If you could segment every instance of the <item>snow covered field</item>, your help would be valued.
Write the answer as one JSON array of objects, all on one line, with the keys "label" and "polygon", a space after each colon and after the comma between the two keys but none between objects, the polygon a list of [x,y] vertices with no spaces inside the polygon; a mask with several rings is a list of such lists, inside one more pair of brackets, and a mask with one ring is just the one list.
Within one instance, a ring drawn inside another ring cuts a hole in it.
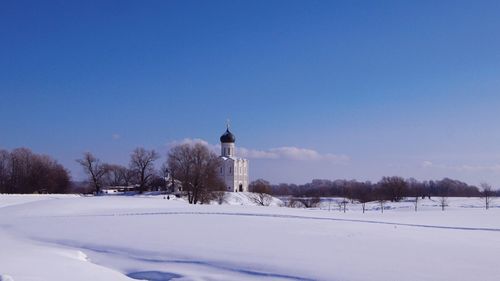
[{"label": "snow covered field", "polygon": [[69,195],[0,195],[0,280],[75,280],[300,280],[397,280],[500,280],[499,256],[500,252],[500,200],[495,201],[492,209],[485,211],[480,200],[475,198],[450,198],[448,208],[442,213],[437,201],[421,200],[419,212],[415,213],[411,202],[390,203],[382,215],[377,204],[368,204],[368,210],[364,215],[358,205],[348,205],[348,211],[343,213],[324,203],[321,209],[314,210],[251,206],[242,194],[234,195],[229,201],[233,204],[191,206],[180,200],[164,200],[162,196],[135,196],[84,197]]}]

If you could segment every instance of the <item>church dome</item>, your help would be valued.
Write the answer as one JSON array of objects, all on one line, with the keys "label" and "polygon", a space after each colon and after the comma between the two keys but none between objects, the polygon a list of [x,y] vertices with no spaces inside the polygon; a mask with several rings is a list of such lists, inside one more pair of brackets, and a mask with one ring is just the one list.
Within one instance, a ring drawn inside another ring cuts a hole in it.
[{"label": "church dome", "polygon": [[226,131],[220,138],[221,143],[234,143],[235,141],[235,136],[227,129]]}]

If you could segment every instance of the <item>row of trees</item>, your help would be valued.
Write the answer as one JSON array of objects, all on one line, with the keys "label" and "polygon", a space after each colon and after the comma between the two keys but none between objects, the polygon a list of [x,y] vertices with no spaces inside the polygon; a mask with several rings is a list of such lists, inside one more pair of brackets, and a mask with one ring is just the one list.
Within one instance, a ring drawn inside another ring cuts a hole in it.
[{"label": "row of trees", "polygon": [[390,201],[399,201],[403,198],[416,196],[425,197],[441,196],[443,195],[455,197],[469,197],[480,196],[481,192],[479,188],[460,181],[446,178],[442,180],[432,181],[418,181],[412,178],[406,179],[399,177],[383,177],[379,182],[373,183],[369,181],[363,182],[352,180],[337,180],[333,181],[327,180],[314,180],[310,183],[301,185],[289,184],[272,185],[272,195],[281,196],[291,195],[295,197],[360,197],[378,197],[382,196],[386,198]]},{"label": "row of trees", "polygon": [[363,212],[365,212],[365,203],[376,201],[380,203],[380,208],[383,213],[385,202],[389,201],[394,202],[398,202],[405,198],[410,198],[414,203],[415,211],[417,211],[419,199],[437,197],[437,200],[443,211],[447,205],[448,197],[483,197],[486,209],[489,209],[493,197],[500,195],[498,191],[494,191],[490,185],[486,183],[481,184],[480,188],[459,181],[446,178],[439,181],[418,181],[414,179],[405,179],[401,177],[393,176],[395,177],[384,177],[377,183],[341,180],[332,181],[326,180],[314,180],[310,183],[303,185],[292,185],[284,184],[276,185],[271,187],[271,194],[278,196],[292,196],[293,200],[288,203],[293,205],[298,202],[307,207],[311,204],[319,204],[319,197],[341,197],[345,199],[342,202],[344,210],[347,203],[356,201],[362,204]]},{"label": "row of trees", "polygon": [[103,187],[108,186],[123,186],[138,185],[137,190],[141,193],[150,188],[159,184],[164,186],[163,178],[159,172],[155,170],[154,163],[160,156],[155,150],[147,150],[143,148],[136,148],[132,153],[130,157],[130,162],[128,167],[114,164],[103,163],[101,160],[89,152],[84,153],[83,158],[76,160],[83,168],[88,177],[88,182],[92,189],[96,194],[100,193]]},{"label": "row of trees", "polygon": [[[159,159],[159,154],[153,150],[147,150],[143,148],[137,148],[131,153],[129,167],[104,163],[90,152],[85,153],[82,158],[77,160],[81,165],[88,176],[88,181],[94,192],[98,195],[104,186],[123,186],[136,185],[139,193],[160,187],[166,189],[170,184],[175,184],[173,179],[181,184],[181,189],[187,196],[189,203],[193,204],[200,203],[206,203],[221,196],[217,191],[221,191],[225,189],[224,184],[218,175],[218,169],[221,165],[219,157],[204,145],[199,144],[183,144],[173,147],[169,152],[167,156],[167,160],[162,166],[160,170],[156,170],[154,165],[155,161]],[[173,180],[168,182],[167,177]]]},{"label": "row of trees", "polygon": [[0,150],[0,193],[64,193],[68,192],[70,185],[70,175],[66,169],[49,156],[36,154],[26,148],[18,148],[11,151],[4,150]]},{"label": "row of trees", "polygon": [[[159,158],[157,151],[138,148],[131,153],[128,167],[105,163],[89,152],[76,161],[81,164],[88,176],[88,184],[93,192],[100,193],[104,186],[136,186],[139,193],[153,189],[166,188],[178,182],[190,203],[205,203],[212,200],[223,201],[225,186],[218,174],[218,170],[221,164],[218,156],[204,145],[199,144],[183,144],[172,148],[167,155],[167,160],[157,171],[154,164]],[[491,199],[499,194],[486,184],[481,184],[481,189],[456,180],[446,178],[439,181],[420,181],[398,177],[384,177],[377,183],[341,180],[315,180],[305,185],[283,184],[273,186],[265,180],[258,180],[250,183],[251,199],[259,205],[269,205],[272,200],[271,196],[291,196],[295,199],[289,203],[295,205],[299,204],[309,207],[319,203],[318,197],[343,197],[347,200],[360,202],[364,206],[366,202],[379,201],[383,211],[383,203],[387,201],[398,201],[408,197],[414,198],[416,210],[419,198],[435,196],[439,198],[443,209],[446,205],[446,198],[450,196],[482,196],[485,200],[486,209],[490,206]],[[69,173],[53,159],[48,156],[35,154],[26,148],[19,148],[12,151],[0,150],[0,193],[31,193],[35,192],[64,193],[69,192],[70,182]],[[167,178],[172,180],[167,183]]]},{"label": "row of trees", "polygon": [[220,158],[206,146],[200,143],[194,144],[181,144],[171,149],[167,158],[167,168],[175,179],[181,181],[183,191],[187,194],[188,202],[192,204],[200,203],[207,203],[215,199],[220,202],[225,187],[224,183],[220,177],[218,172],[221,165]]}]

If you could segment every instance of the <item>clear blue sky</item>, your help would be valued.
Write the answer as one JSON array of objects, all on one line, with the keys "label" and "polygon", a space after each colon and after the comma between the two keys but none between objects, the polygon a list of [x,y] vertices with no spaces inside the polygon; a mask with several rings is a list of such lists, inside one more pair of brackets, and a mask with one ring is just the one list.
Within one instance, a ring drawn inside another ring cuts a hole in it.
[{"label": "clear blue sky", "polygon": [[96,1],[8,1],[0,1],[0,148],[9,149],[24,146],[52,156],[69,168],[77,180],[83,175],[75,161],[85,151],[91,151],[105,161],[126,164],[130,153],[137,146],[153,148],[166,155],[169,143],[195,137],[216,145],[229,117],[240,148],[244,146],[251,161],[251,179],[263,177],[273,182],[306,182],[313,178],[377,180],[384,175],[398,175],[420,179],[438,179],[447,176],[475,184],[485,181],[500,186],[500,1]]}]

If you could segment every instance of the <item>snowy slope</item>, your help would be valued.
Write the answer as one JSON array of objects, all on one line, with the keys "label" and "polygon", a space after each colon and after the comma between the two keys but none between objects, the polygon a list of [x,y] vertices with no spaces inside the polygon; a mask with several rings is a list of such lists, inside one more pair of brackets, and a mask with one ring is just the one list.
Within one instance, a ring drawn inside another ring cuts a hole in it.
[{"label": "snowy slope", "polygon": [[56,199],[69,198],[80,197],[77,195],[24,195],[26,194],[20,195],[4,195],[0,194],[0,208],[15,205],[33,202],[36,201],[45,200]]},{"label": "snowy slope", "polygon": [[496,207],[487,211],[480,209],[481,201],[474,199],[450,199],[449,209],[443,212],[429,200],[422,201],[421,211],[416,213],[410,208],[411,202],[390,204],[391,209],[381,214],[373,203],[372,210],[362,215],[358,205],[349,205],[347,213],[324,209],[314,210],[251,206],[245,203],[245,194],[232,194],[226,205],[189,205],[181,200],[165,200],[160,196],[126,197],[54,197],[29,201],[24,198],[20,204],[12,204],[16,199],[0,195],[0,207],[3,200],[12,202],[0,209],[0,272],[17,280],[136,280],[126,276],[152,280],[260,280],[497,280],[500,270],[497,266],[500,243],[500,208]]},{"label": "snowy slope", "polygon": [[[226,196],[225,201],[226,204],[235,205],[239,205],[254,206],[258,205],[250,198],[253,196],[255,196],[255,194],[248,192],[226,192]],[[269,206],[280,206],[284,203],[283,202],[277,198],[273,197],[271,197]]]}]

